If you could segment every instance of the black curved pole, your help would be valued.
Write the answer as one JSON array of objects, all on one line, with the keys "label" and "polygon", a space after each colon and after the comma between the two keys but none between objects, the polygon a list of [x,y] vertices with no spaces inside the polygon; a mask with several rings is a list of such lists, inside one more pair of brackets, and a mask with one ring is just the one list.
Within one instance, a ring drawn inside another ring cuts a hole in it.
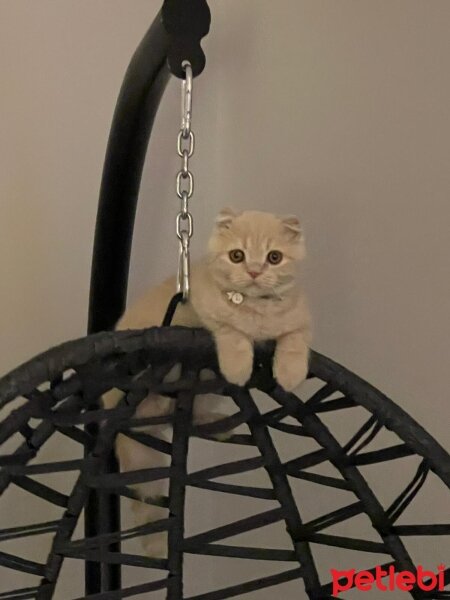
[{"label": "black curved pole", "polygon": [[[201,73],[205,65],[205,57],[199,42],[209,32],[210,12],[206,0],[165,0],[163,6],[132,57],[121,88],[112,123],[104,164],[95,232],[89,304],[88,333],[112,329],[125,308],[132,240],[139,188],[148,144],[158,107],[171,73],[178,77],[183,77],[182,61],[189,60],[195,76]],[[85,537],[120,530],[120,506],[118,496],[92,491],[85,509]],[[86,595],[115,590],[121,587],[120,565],[87,561],[85,575]],[[104,467],[106,471],[117,470],[115,456],[111,455]],[[91,425],[87,429],[94,441],[98,431],[97,426]],[[120,544],[113,544],[104,549],[114,552],[120,551]],[[94,407],[99,402],[95,397],[92,401]]]},{"label": "black curved pole", "polygon": [[89,333],[112,329],[125,308],[132,236],[139,189],[148,142],[160,100],[170,76],[166,60],[169,44],[169,38],[159,13],[134,54],[125,76],[116,107],[108,143],[101,185],[93,254],[88,329]]},{"label": "black curved pole", "polygon": [[209,32],[210,12],[206,0],[165,0],[163,7],[135,52],[125,76],[115,110],[108,144],[103,172],[96,226],[91,277],[88,332],[92,333],[113,328],[125,307],[133,228],[142,171],[149,139],[158,107],[171,72],[178,77],[183,77],[182,61],[187,60],[191,63],[194,76],[200,75],[205,65],[205,57],[199,42]]}]

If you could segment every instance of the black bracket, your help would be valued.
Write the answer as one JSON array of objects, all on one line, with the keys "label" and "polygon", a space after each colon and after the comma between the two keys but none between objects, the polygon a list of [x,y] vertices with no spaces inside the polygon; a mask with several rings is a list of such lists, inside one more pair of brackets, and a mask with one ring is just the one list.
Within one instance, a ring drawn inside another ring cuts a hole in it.
[{"label": "black bracket", "polygon": [[201,39],[208,34],[211,20],[211,13],[206,0],[165,0],[161,12],[163,25],[170,39],[167,58],[169,69],[176,77],[184,79],[185,74],[182,65],[183,61],[189,61],[192,67],[194,77],[198,75],[203,71],[206,61],[205,55],[201,47]]}]

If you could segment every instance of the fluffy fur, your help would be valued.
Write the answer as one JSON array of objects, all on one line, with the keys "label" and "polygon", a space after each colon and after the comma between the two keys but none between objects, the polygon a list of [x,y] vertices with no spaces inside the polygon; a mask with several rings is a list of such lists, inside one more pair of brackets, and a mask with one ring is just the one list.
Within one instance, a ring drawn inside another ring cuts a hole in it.
[{"label": "fluffy fur", "polygon": [[[255,211],[246,211],[238,214],[226,208],[218,216],[209,244],[206,258],[193,266],[191,276],[191,294],[189,302],[178,307],[173,324],[195,327],[202,326],[210,330],[215,338],[220,368],[225,378],[234,384],[245,385],[251,376],[254,342],[269,339],[277,340],[273,367],[274,376],[285,389],[292,390],[306,378],[308,367],[308,349],[310,341],[310,317],[303,292],[297,283],[298,264],[305,256],[304,242],[299,221],[296,217],[279,217],[272,214]],[[173,277],[150,291],[125,313],[116,329],[142,328],[160,324],[174,289],[175,281]],[[119,434],[116,447],[121,470],[125,471],[164,465],[163,455]],[[152,396],[142,401],[136,416],[155,416],[169,413],[174,409],[171,399]],[[167,516],[166,508],[135,501],[134,507],[138,523],[153,521]],[[145,537],[146,550],[150,556],[166,556],[166,533],[160,533]],[[157,498],[165,492],[164,482],[153,482],[135,486],[140,496],[157,504]],[[196,423],[210,422],[220,417],[218,413],[206,412],[197,401],[194,407],[194,419]],[[105,406],[114,407],[121,394],[112,392],[104,397]],[[244,252],[245,261],[234,263],[230,256],[232,249]],[[271,251],[282,252],[282,260],[277,264],[271,264],[268,258]],[[162,438],[165,434],[162,427],[150,427],[145,431]],[[228,292],[241,293],[243,300],[239,305],[231,302]]]}]

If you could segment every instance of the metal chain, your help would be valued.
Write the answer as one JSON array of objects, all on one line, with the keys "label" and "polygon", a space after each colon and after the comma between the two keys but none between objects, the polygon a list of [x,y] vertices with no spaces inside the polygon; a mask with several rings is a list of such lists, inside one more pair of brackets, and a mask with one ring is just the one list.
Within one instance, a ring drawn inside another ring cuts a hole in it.
[{"label": "metal chain", "polygon": [[190,240],[193,234],[193,219],[189,209],[189,200],[192,196],[194,189],[194,177],[189,168],[189,160],[194,153],[195,141],[194,133],[191,129],[192,105],[193,76],[191,64],[186,60],[182,65],[185,72],[185,78],[182,82],[182,93],[181,128],[178,135],[177,146],[177,151],[182,160],[182,166],[176,177],[176,191],[181,203],[181,207],[176,219],[176,231],[179,242],[179,253],[177,287],[177,292],[181,292],[183,296],[183,301],[188,301],[190,290]]}]

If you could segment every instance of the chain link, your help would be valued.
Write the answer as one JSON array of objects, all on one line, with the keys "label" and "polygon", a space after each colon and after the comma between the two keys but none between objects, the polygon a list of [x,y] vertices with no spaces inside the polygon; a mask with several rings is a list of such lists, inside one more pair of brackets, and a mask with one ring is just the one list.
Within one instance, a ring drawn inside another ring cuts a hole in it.
[{"label": "chain link", "polygon": [[189,160],[193,155],[195,147],[195,137],[191,129],[192,107],[193,75],[190,63],[186,60],[182,65],[185,72],[185,78],[182,83],[182,95],[181,126],[177,141],[177,151],[182,160],[181,167],[176,177],[176,192],[181,202],[181,207],[176,219],[176,233],[179,240],[179,252],[177,286],[177,292],[181,292],[183,296],[183,301],[188,301],[190,289],[190,240],[193,234],[193,219],[189,209],[189,199],[193,196],[194,186],[194,178],[189,166]]}]

